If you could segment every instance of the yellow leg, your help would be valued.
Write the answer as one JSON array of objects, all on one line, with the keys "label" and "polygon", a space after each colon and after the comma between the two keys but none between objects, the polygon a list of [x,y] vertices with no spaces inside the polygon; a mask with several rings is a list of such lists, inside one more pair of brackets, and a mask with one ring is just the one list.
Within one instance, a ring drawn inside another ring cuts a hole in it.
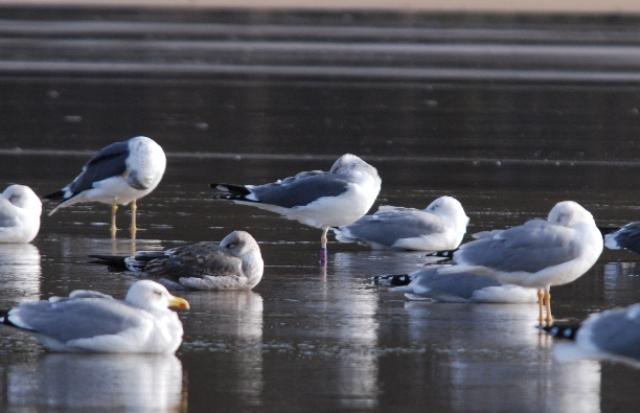
[{"label": "yellow leg", "polygon": [[137,205],[136,200],[133,200],[130,205],[131,217],[131,224],[130,229],[131,233],[131,237],[134,238],[137,230],[136,220],[137,210]]},{"label": "yellow leg", "polygon": [[328,228],[323,228],[323,230],[321,238],[321,247],[324,249],[328,248],[327,247],[328,237],[327,239]]},{"label": "yellow leg", "polygon": [[328,259],[327,244],[327,233],[329,228],[327,227],[323,229],[321,240],[320,263],[321,265],[326,266],[327,264]]},{"label": "yellow leg", "polygon": [[542,289],[537,289],[538,308],[539,312],[538,317],[539,325],[542,326],[544,321],[544,313],[543,309],[544,305],[544,290]]},{"label": "yellow leg", "polygon": [[112,205],[111,210],[111,227],[110,225],[111,234],[112,238],[115,238],[117,229],[116,224],[116,214],[118,209],[118,205],[114,202]]},{"label": "yellow leg", "polygon": [[553,318],[551,310],[551,295],[549,289],[548,289],[546,290],[545,291],[545,296],[546,316],[546,324],[549,326],[553,324]]}]

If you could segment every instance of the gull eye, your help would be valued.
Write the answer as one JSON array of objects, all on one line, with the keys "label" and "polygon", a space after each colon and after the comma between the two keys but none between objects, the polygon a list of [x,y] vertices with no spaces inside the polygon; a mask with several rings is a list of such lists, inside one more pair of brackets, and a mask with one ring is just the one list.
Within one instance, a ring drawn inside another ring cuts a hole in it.
[{"label": "gull eye", "polygon": [[235,242],[231,242],[233,243],[227,244],[226,248],[231,249],[235,248],[238,244]]},{"label": "gull eye", "polygon": [[153,291],[154,295],[155,295],[159,297],[161,297],[163,295],[162,291],[156,290]]}]

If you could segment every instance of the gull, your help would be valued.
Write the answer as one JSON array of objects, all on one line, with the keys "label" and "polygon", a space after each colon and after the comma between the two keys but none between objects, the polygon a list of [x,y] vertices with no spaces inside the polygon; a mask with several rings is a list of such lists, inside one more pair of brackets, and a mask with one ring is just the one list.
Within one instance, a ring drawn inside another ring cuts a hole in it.
[{"label": "gull", "polygon": [[318,170],[301,172],[294,176],[263,185],[233,185],[221,183],[211,184],[214,198],[230,200],[240,204],[249,205],[277,213],[288,219],[297,221],[306,225],[322,229],[321,244],[321,262],[326,265],[327,249],[327,232],[329,228],[351,224],[364,215],[371,207],[379,194],[381,186],[381,179],[375,168],[354,154],[344,154],[335,161],[328,172]]},{"label": "gull", "polygon": [[616,231],[605,235],[605,247],[614,250],[626,249],[640,254],[640,222],[632,222],[625,225]]},{"label": "gull", "polygon": [[259,283],[263,275],[264,265],[259,246],[255,239],[246,231],[233,231],[222,240],[219,245],[212,242],[200,242],[160,251],[141,251],[132,256],[127,257],[119,256],[91,255],[92,258],[96,258],[107,264],[124,268],[130,271],[161,279],[171,285],[176,282],[179,287],[202,290],[232,290],[251,289]]},{"label": "gull", "polygon": [[[485,275],[479,275],[469,271],[462,267],[444,265],[442,266],[436,265],[427,267],[405,276],[409,284],[403,287],[392,288],[395,291],[404,292],[406,297],[411,300],[432,300],[444,302],[500,303],[531,303],[536,302],[537,296],[535,291],[530,288],[524,288],[514,285],[500,283],[492,277]],[[394,277],[402,277],[398,275]]]},{"label": "gull", "polygon": [[166,157],[161,147],[153,140],[144,136],[137,136],[124,141],[115,142],[101,149],[83,166],[80,174],[70,183],[58,191],[45,196],[46,199],[62,201],[49,213],[51,217],[58,209],[82,202],[99,202],[111,205],[111,234],[115,237],[116,229],[116,213],[119,205],[130,204],[131,212],[131,231],[134,236],[137,229],[136,220],[137,205],[136,200],[146,196],[155,189],[161,180],[166,168]]},{"label": "gull", "polygon": [[366,215],[350,225],[332,229],[338,241],[347,243],[356,242],[368,245],[375,249],[382,249],[417,250],[434,252],[438,251],[453,250],[459,246],[465,234],[469,219],[459,201],[451,196],[442,196],[433,201],[423,210],[390,206],[382,206],[373,215]]},{"label": "gull", "polygon": [[29,243],[35,238],[39,231],[42,206],[40,199],[28,186],[14,184],[7,187],[0,195],[0,243]]},{"label": "gull", "polygon": [[552,324],[550,287],[570,283],[584,274],[595,264],[603,249],[603,239],[591,213],[574,201],[564,201],[556,204],[548,214],[547,220],[537,219],[531,220],[522,225],[503,230],[490,231],[478,234],[479,239],[463,244],[453,255],[454,264],[467,266],[470,272],[491,276],[502,283],[537,289],[539,301],[539,318],[541,325],[543,320],[543,306],[545,306],[547,324]]},{"label": "gull", "polygon": [[185,310],[190,308],[188,302],[181,298],[172,296],[164,286],[149,280],[142,280],[134,283],[129,289],[124,300],[117,300],[108,295],[96,291],[82,290],[73,291],[68,297],[53,297],[48,300],[24,303],[8,311],[2,322],[6,324],[35,333],[44,346],[52,351],[61,352],[153,353],[174,353],[182,342],[183,328],[177,314],[168,308]]},{"label": "gull", "polygon": [[612,309],[592,314],[580,325],[566,326],[553,325],[545,328],[552,336],[574,340],[578,351],[576,355],[580,358],[612,359],[631,362],[635,367],[640,366],[640,304],[634,304],[627,307]]}]

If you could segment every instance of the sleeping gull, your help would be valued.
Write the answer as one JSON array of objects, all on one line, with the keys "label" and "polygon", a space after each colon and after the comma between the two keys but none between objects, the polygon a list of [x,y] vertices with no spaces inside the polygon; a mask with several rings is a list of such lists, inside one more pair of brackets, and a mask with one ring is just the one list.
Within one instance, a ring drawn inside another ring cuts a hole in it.
[{"label": "sleeping gull", "polygon": [[571,201],[564,201],[556,204],[549,213],[547,220],[535,219],[509,229],[484,232],[480,234],[478,239],[462,245],[453,255],[453,262],[459,265],[472,266],[471,272],[492,276],[502,283],[537,289],[539,301],[539,317],[541,325],[543,318],[543,304],[546,308],[546,324],[552,324],[550,287],[570,283],[585,273],[595,264],[603,249],[603,239],[591,214],[578,203]]},{"label": "sleeping gull", "polygon": [[104,263],[122,267],[134,272],[143,273],[148,276],[160,278],[171,283],[177,283],[183,287],[202,290],[231,290],[250,289],[256,286],[262,278],[264,265],[259,246],[253,237],[245,231],[233,231],[222,240],[219,245],[212,242],[200,242],[169,249],[164,251],[141,251],[130,257],[95,255],[90,256],[99,259]]},{"label": "sleeping gull", "polygon": [[635,304],[624,308],[615,308],[590,315],[580,326],[550,326],[544,328],[553,336],[575,340],[576,354],[580,358],[609,358],[629,361],[636,366],[640,366],[640,304]]},{"label": "sleeping gull", "polygon": [[42,205],[38,196],[27,186],[14,184],[7,187],[0,195],[0,243],[27,243],[33,240],[38,233],[40,226],[40,218],[42,210]]},{"label": "sleeping gull", "polygon": [[328,228],[351,224],[364,215],[372,206],[380,191],[381,180],[376,169],[354,154],[344,154],[334,162],[329,171],[306,171],[273,183],[258,185],[233,185],[218,183],[210,184],[214,191],[214,198],[232,200],[237,203],[250,205],[276,213],[310,226],[322,229],[321,244],[321,262],[326,265]]},{"label": "sleeping gull", "polygon": [[72,292],[67,298],[53,297],[48,300],[24,303],[10,310],[4,318],[3,323],[36,333],[42,344],[52,351],[73,352],[157,353],[173,353],[181,344],[183,332],[182,325],[176,313],[168,308],[185,310],[190,308],[188,302],[181,298],[172,296],[164,286],[149,280],[143,280],[135,283],[130,287],[124,301],[114,299],[110,296],[95,291],[79,290]]},{"label": "sleeping gull", "polygon": [[154,190],[161,180],[166,168],[166,157],[161,147],[149,137],[139,136],[127,140],[113,143],[103,148],[83,166],[81,173],[70,183],[59,191],[46,195],[45,198],[62,201],[48,215],[53,215],[58,209],[82,202],[99,202],[111,205],[111,234],[115,237],[116,229],[116,214],[118,205],[125,205],[130,203],[131,213],[131,232],[133,237],[137,229],[136,223],[137,199],[144,197]]},{"label": "sleeping gull", "polygon": [[439,251],[456,249],[463,239],[469,220],[462,206],[458,200],[449,196],[442,196],[430,203],[426,209],[422,210],[410,208],[387,206],[381,206],[375,214],[366,215],[350,225],[337,228],[333,228],[337,240],[341,242],[357,242],[369,245],[377,250],[386,248],[408,250]]},{"label": "sleeping gull", "polygon": [[532,289],[509,284],[501,284],[492,277],[485,275],[480,275],[467,271],[464,267],[450,266],[430,266],[405,276],[410,283],[403,287],[395,287],[394,291],[404,292],[406,297],[411,300],[432,300],[446,302],[508,303],[529,303],[536,302],[536,292]]},{"label": "sleeping gull", "polygon": [[640,254],[640,222],[632,222],[625,225],[616,231],[605,235],[605,246],[609,249],[615,250],[626,249]]}]

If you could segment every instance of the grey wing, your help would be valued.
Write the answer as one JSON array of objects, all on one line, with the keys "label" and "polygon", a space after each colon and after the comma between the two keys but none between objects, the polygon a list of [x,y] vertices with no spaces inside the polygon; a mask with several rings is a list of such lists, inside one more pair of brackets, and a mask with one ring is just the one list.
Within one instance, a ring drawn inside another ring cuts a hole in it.
[{"label": "grey wing", "polygon": [[67,187],[71,194],[70,198],[85,190],[93,188],[94,183],[111,177],[123,174],[127,170],[126,160],[129,155],[128,141],[121,141],[110,144],[102,149],[84,165],[82,171]]},{"label": "grey wing", "polygon": [[454,255],[454,263],[487,267],[498,271],[511,272],[523,271],[528,272],[536,272],[551,266],[558,265],[576,258],[580,252],[580,248],[575,231],[569,228],[552,224],[541,220],[534,220],[522,225],[502,231],[494,235],[481,238],[463,245]]},{"label": "grey wing", "polygon": [[435,267],[422,270],[415,273],[411,274],[412,280],[410,284],[415,294],[423,295],[428,297],[437,298],[441,296],[454,297],[458,297],[466,300],[471,299],[474,293],[482,289],[502,285],[490,277],[466,272],[440,273],[440,267]]},{"label": "grey wing", "polygon": [[306,205],[323,197],[330,197],[337,196],[347,191],[349,187],[349,182],[333,173],[318,171],[311,172],[304,172],[292,177],[290,177],[278,182],[256,186],[249,188],[251,195],[247,197],[250,201],[253,195],[254,201],[288,208]]},{"label": "grey wing", "polygon": [[91,298],[87,299],[70,299],[53,302],[43,301],[23,304],[9,312],[9,320],[20,327],[28,329],[63,342],[76,339],[87,338],[103,335],[118,334],[124,330],[142,325],[144,321],[139,312],[121,301],[101,298]]},{"label": "grey wing", "polygon": [[0,228],[5,227],[11,227],[17,224],[15,211],[16,207],[12,204],[4,197],[0,196]]},{"label": "grey wing", "polygon": [[609,353],[640,360],[640,305],[637,304],[627,308],[609,310],[596,316],[590,321],[591,339],[598,348]]},{"label": "grey wing", "polygon": [[229,275],[240,275],[242,263],[239,258],[227,255],[217,250],[217,244],[209,242],[198,243],[187,245],[168,250],[163,257],[151,260],[145,267],[145,272],[152,276],[167,278],[173,280],[177,280],[182,277],[202,277],[206,275],[212,276]]},{"label": "grey wing", "polygon": [[616,243],[619,247],[628,249],[635,252],[640,253],[640,222],[632,222],[625,225],[616,232],[611,234],[607,234],[606,237],[613,237]]},{"label": "grey wing", "polygon": [[70,293],[68,297],[53,296],[48,299],[49,302],[59,302],[67,300],[85,298],[90,298],[115,299],[111,296],[97,291],[89,290],[75,290]]},{"label": "grey wing", "polygon": [[347,227],[351,235],[357,238],[374,242],[391,247],[397,240],[407,238],[413,238],[431,234],[440,233],[445,231],[445,225],[439,217],[419,211],[401,210],[391,211],[379,212],[373,215],[368,215],[360,219],[353,224]]}]

